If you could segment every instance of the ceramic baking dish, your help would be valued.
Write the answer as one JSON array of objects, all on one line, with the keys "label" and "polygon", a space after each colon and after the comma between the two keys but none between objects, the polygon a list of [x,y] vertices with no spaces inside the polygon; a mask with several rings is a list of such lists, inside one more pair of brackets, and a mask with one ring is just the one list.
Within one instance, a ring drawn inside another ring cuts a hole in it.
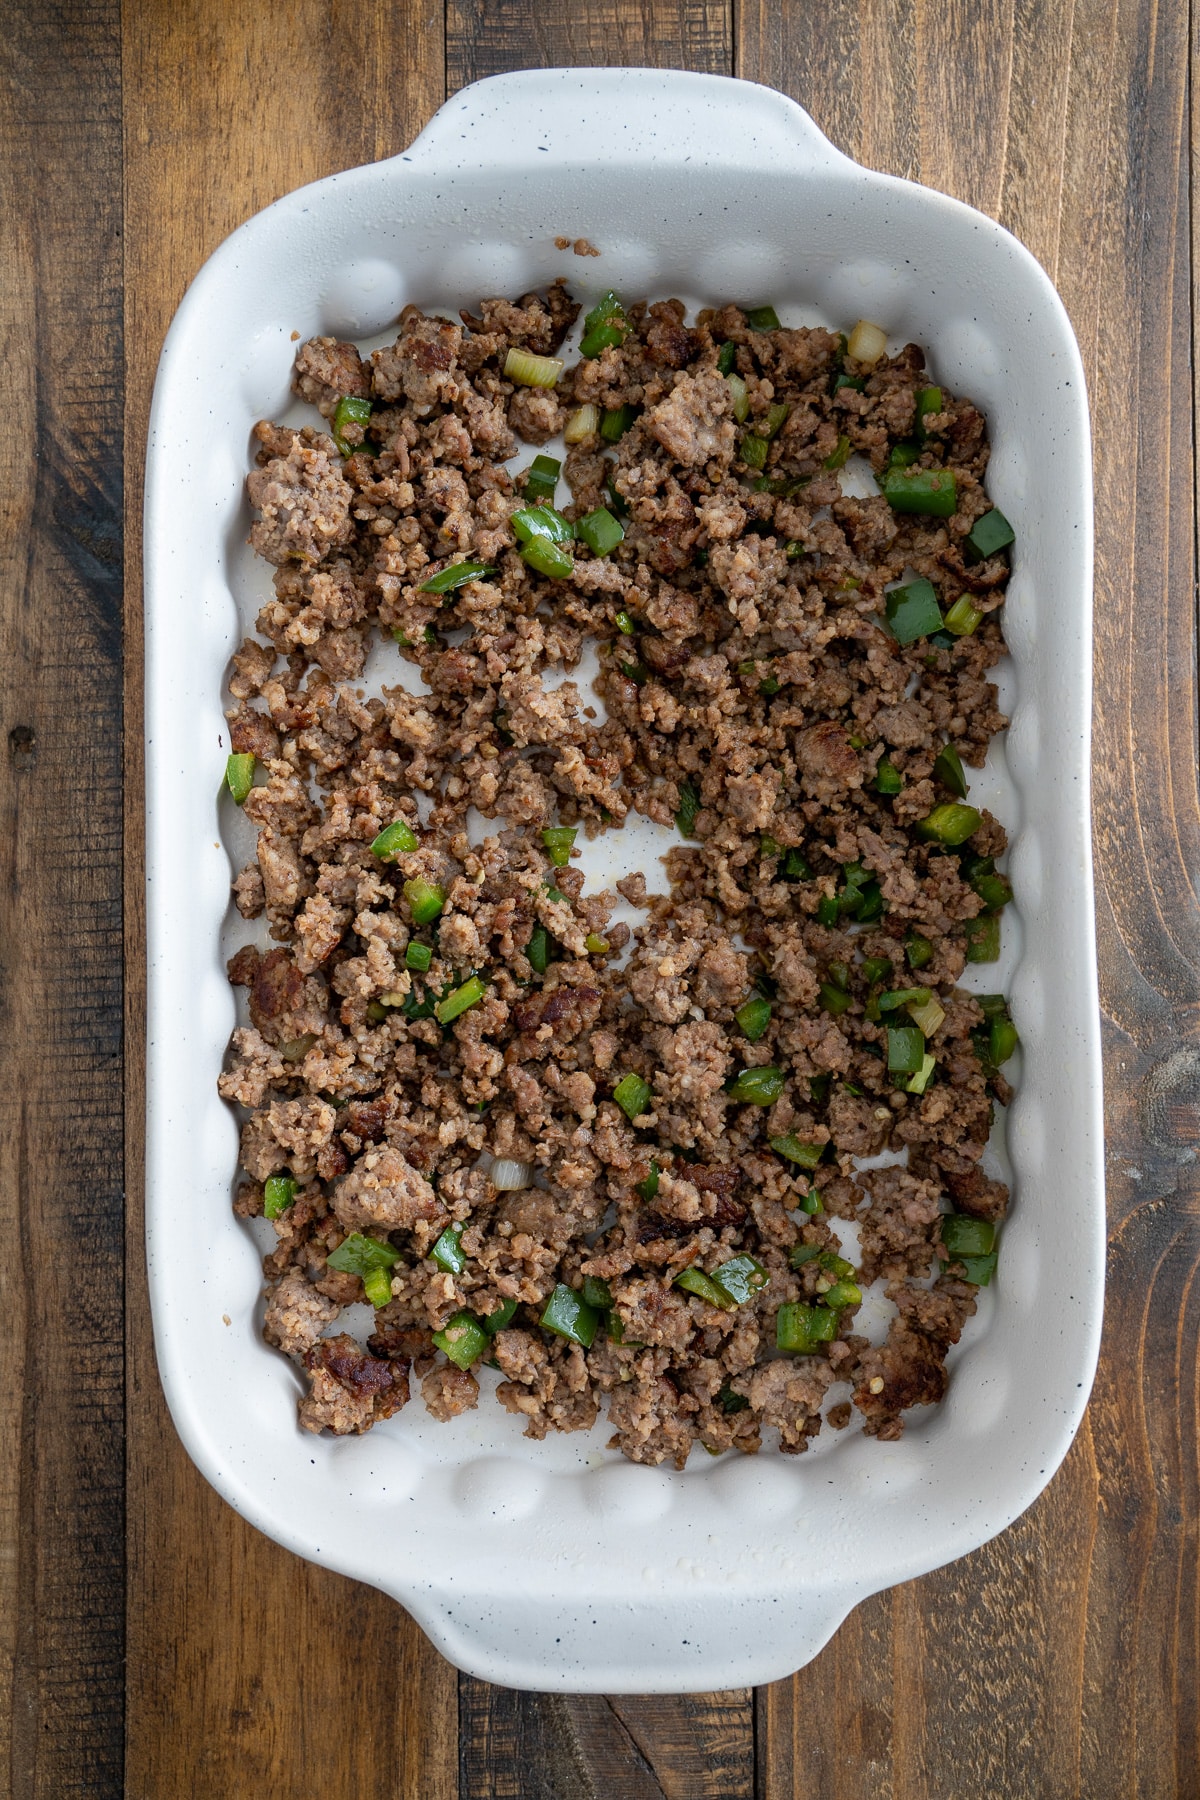
[{"label": "ceramic baking dish", "polygon": [[[582,1691],[682,1691],[766,1682],[810,1659],[860,1598],[958,1557],[1000,1532],[1032,1502],[1063,1458],[1084,1408],[1097,1354],[1102,1298],[1101,1098],[1089,832],[1091,513],[1089,428],[1081,360],[1062,304],[1034,258],[989,219],[937,193],[865,170],[832,148],[801,109],[774,91],[726,79],[642,70],[558,70],[499,76],[458,93],[403,156],[326,179],[285,198],[235,232],[199,273],[170,328],[155,388],[145,488],[149,942],[148,1261],[159,1367],[176,1426],[199,1468],[241,1514],[301,1555],[390,1591],[460,1667],[509,1686]],[[214,1084],[235,1015],[222,958],[248,931],[229,909],[230,874],[253,850],[242,820],[217,802],[227,745],[221,690],[228,658],[266,592],[268,571],[249,557],[244,483],[254,420],[285,415],[294,336],[324,331],[376,342],[408,299],[450,310],[493,292],[515,296],[562,273],[584,301],[610,285],[625,294],[775,303],[786,323],[874,321],[928,348],[933,374],[987,409],[994,445],[989,487],[1019,533],[1006,616],[1011,655],[1002,690],[1013,719],[1004,754],[973,787],[1010,825],[1017,905],[1006,914],[1006,964],[976,972],[1010,990],[1024,1048],[1018,1095],[1005,1124],[1016,1195],[998,1275],[956,1353],[946,1403],[916,1413],[895,1445],[827,1431],[807,1456],[693,1457],[685,1472],[635,1467],[604,1448],[605,1430],[533,1444],[494,1402],[441,1426],[417,1402],[363,1439],[313,1439],[296,1429],[297,1371],[260,1341],[261,1249],[229,1210],[238,1131]],[[603,256],[578,260],[553,242],[584,235]]]}]

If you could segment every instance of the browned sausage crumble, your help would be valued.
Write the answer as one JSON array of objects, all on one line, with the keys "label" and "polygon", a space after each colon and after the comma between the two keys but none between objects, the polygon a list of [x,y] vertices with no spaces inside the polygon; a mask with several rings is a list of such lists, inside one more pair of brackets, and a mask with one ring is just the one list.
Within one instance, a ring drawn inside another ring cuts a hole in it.
[{"label": "browned sausage crumble", "polygon": [[[456,1314],[513,1314],[475,1358],[499,1366],[498,1397],[534,1437],[592,1426],[606,1398],[613,1443],[637,1462],[684,1464],[691,1448],[757,1450],[766,1426],[789,1453],[852,1411],[829,1387],[848,1382],[868,1433],[895,1439],[905,1408],[943,1396],[946,1353],[975,1309],[975,1288],[937,1255],[944,1208],[997,1220],[1009,1196],[979,1160],[1005,1079],[976,1052],[980,1006],[956,985],[981,899],[964,874],[962,853],[1000,854],[1006,835],[988,813],[961,852],[922,839],[914,827],[953,795],[933,771],[945,743],[976,767],[1004,723],[988,673],[1004,652],[999,620],[1008,560],[967,561],[962,539],[985,511],[986,421],[965,398],[915,421],[924,355],[915,345],[863,367],[827,329],[753,330],[736,306],[687,317],[678,300],[628,308],[629,337],[565,371],[554,389],[516,386],[501,373],[510,346],[552,356],[579,311],[560,282],[545,296],[486,300],[458,323],[406,308],[395,343],[364,358],[353,345],[319,337],[297,350],[294,388],[331,421],[342,395],[373,401],[370,418],[338,433],[258,424],[252,544],[275,567],[274,596],[232,661],[232,748],[259,763],[244,809],[259,829],[258,853],[233,884],[243,917],[265,916],[275,948],[239,950],[229,975],[250,997],[219,1089],[244,1111],[238,1214],[261,1215],[269,1177],[295,1181],[274,1224],[265,1335],[305,1370],[304,1428],[361,1432],[407,1403],[410,1367],[435,1418],[476,1406],[480,1384],[433,1343]],[[523,561],[511,523],[525,475],[504,468],[522,440],[544,445],[586,403],[633,419],[615,444],[592,431],[566,458],[572,521],[603,505],[621,516],[625,540],[603,558],[575,543],[570,578],[544,579]],[[630,809],[687,832],[666,859],[671,893],[649,894],[641,872],[618,884],[645,923],[609,923],[617,900],[546,854],[543,827],[618,828]],[[858,1284],[884,1283],[893,1315],[882,1347],[855,1332],[855,1303],[810,1355],[776,1352],[780,1305],[819,1302],[837,1280],[835,1220],[859,1222]],[[915,467],[953,470],[958,510],[946,520],[896,514],[885,499],[844,494],[837,461],[850,449],[882,472],[895,445],[920,439]],[[930,581],[944,609],[965,593],[984,617],[973,635],[900,645],[883,621],[885,587],[906,575]],[[927,1043],[937,1071],[922,1093],[888,1069],[882,992],[928,986],[945,1013]],[[364,1285],[326,1260],[354,1233],[396,1255],[367,1348],[335,1326]],[[377,626],[424,680],[366,700],[354,689]],[[767,1281],[735,1306],[675,1285],[683,1271],[711,1274],[741,1254],[755,1259]],[[601,1317],[589,1347],[539,1323],[550,1296],[587,1280]],[[575,682],[542,680],[595,639],[605,718]],[[782,1071],[774,1104],[741,1103],[732,1080],[755,1067]],[[742,435],[788,405],[761,469],[741,460]],[[439,597],[422,584],[465,558],[495,570]],[[395,820],[408,821],[419,847],[382,861],[371,844]],[[529,1185],[497,1193],[488,1175],[494,1158],[529,1165]],[[412,881],[445,894],[436,922],[413,922]],[[769,1022],[753,1042],[734,1017],[756,995],[769,1001]],[[475,977],[483,996],[444,1025],[435,1009]],[[612,1095],[630,1073],[650,1091],[632,1120]],[[786,1138],[821,1158],[811,1170],[770,1146]],[[720,347],[750,402],[740,427]],[[469,807],[504,827],[473,845]],[[882,759],[901,777],[896,794],[878,791]],[[409,945],[428,946],[428,970],[412,968]]]}]

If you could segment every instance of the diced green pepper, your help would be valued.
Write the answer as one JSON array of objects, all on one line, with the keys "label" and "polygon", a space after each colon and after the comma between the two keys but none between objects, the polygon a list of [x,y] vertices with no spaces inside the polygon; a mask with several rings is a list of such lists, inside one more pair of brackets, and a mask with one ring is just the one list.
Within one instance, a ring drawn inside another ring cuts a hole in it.
[{"label": "diced green pepper", "polygon": [[734,1015],[737,1024],[749,1041],[756,1042],[763,1036],[771,1020],[772,1010],[770,1003],[762,996],[753,996],[738,1009]]},{"label": "diced green pepper", "polygon": [[943,395],[941,388],[932,386],[919,389],[916,394],[915,427],[917,437],[922,442],[926,440],[925,419],[944,410]]},{"label": "diced green pepper", "polygon": [[730,1311],[736,1303],[715,1281],[702,1270],[696,1267],[689,1267],[676,1276],[673,1285],[703,1300],[707,1305]]},{"label": "diced green pepper", "polygon": [[431,965],[433,952],[430,946],[412,940],[406,948],[405,957],[405,965],[409,970],[422,973],[427,972]]},{"label": "diced green pepper", "polygon": [[848,460],[851,453],[851,440],[847,435],[843,434],[838,437],[836,446],[833,452],[823,460],[823,468],[829,471],[837,470],[843,467]]},{"label": "diced green pepper", "polygon": [[926,966],[932,960],[934,949],[932,942],[921,934],[911,933],[906,940],[905,951],[910,968],[916,971]]},{"label": "diced green pepper", "polygon": [[483,1329],[492,1338],[501,1330],[507,1327],[516,1313],[518,1302],[515,1298],[506,1298],[500,1306],[485,1317],[482,1321]]},{"label": "diced green pepper", "polygon": [[521,549],[521,556],[526,565],[545,577],[552,579],[565,579],[573,573],[574,565],[573,558],[562,546],[545,537],[536,537]]},{"label": "diced green pepper", "polygon": [[913,1074],[920,1070],[925,1053],[925,1040],[921,1031],[916,1026],[888,1026],[887,1031],[887,1067],[890,1073]]},{"label": "diced green pepper", "polygon": [[838,898],[834,895],[823,895],[818,903],[817,912],[818,922],[822,925],[828,927],[836,926],[839,920],[841,910]]},{"label": "diced green pepper", "polygon": [[1011,1019],[1006,1016],[992,1017],[990,1024],[989,1047],[992,1061],[998,1069],[1010,1058],[1018,1046],[1019,1038],[1016,1028]]},{"label": "diced green pepper", "polygon": [[978,1286],[988,1286],[997,1267],[998,1253],[994,1251],[988,1255],[976,1257],[965,1256],[954,1259],[962,1265],[964,1273],[963,1280]]},{"label": "diced green pepper", "polygon": [[545,501],[553,503],[561,468],[560,459],[538,454],[534,459],[528,472],[524,488],[524,498],[535,503]]},{"label": "diced green pepper", "polygon": [[835,1283],[823,1296],[824,1304],[834,1311],[847,1307],[861,1305],[862,1297],[861,1290],[853,1281],[842,1280]]},{"label": "diced green pepper", "polygon": [[743,1304],[769,1284],[769,1277],[763,1265],[750,1255],[742,1254],[720,1265],[713,1273],[713,1280],[736,1305]]},{"label": "diced green pepper", "polygon": [[887,466],[888,471],[895,469],[904,470],[918,460],[921,453],[920,449],[915,443],[907,442],[899,442],[893,446],[889,454]]},{"label": "diced green pepper", "polygon": [[812,880],[813,872],[802,851],[797,847],[789,847],[785,853],[782,866],[779,872],[782,879],[789,881],[798,880]]},{"label": "diced green pepper", "polygon": [[876,791],[883,795],[894,796],[902,791],[904,784],[902,773],[884,756],[877,766],[875,781]]},{"label": "diced green pepper", "polygon": [[229,792],[237,805],[241,807],[251,790],[256,759],[254,753],[232,753],[227,759],[225,781]]},{"label": "diced green pepper", "polygon": [[404,882],[402,892],[409,906],[414,922],[420,925],[428,924],[441,915],[445,902],[445,890],[439,885],[431,883],[422,878],[415,878]]},{"label": "diced green pepper", "polygon": [[687,780],[678,782],[679,806],[674,819],[681,834],[686,837],[693,835],[696,817],[700,809],[700,796]]},{"label": "diced green pepper", "polygon": [[581,1295],[565,1284],[559,1282],[550,1296],[539,1321],[542,1327],[586,1349],[591,1347],[599,1322],[599,1312],[585,1302]]},{"label": "diced green pepper", "polygon": [[484,1355],[489,1343],[489,1335],[483,1324],[469,1311],[461,1310],[452,1315],[441,1330],[433,1334],[433,1342],[462,1370],[467,1370]]},{"label": "diced green pepper", "polygon": [[825,1150],[825,1145],[805,1142],[792,1133],[770,1138],[770,1146],[776,1154],[808,1170],[815,1169],[820,1162]]},{"label": "diced green pepper", "polygon": [[893,510],[901,513],[946,518],[953,516],[957,506],[957,486],[954,472],[944,469],[904,469],[892,467],[885,471],[881,485],[884,496]]},{"label": "diced green pepper", "polygon": [[959,753],[952,743],[946,742],[934,763],[932,772],[935,778],[959,797],[965,799],[968,791],[967,779]]},{"label": "diced green pepper", "polygon": [[558,545],[570,542],[575,534],[575,527],[551,505],[543,504],[520,509],[512,514],[510,523],[519,542],[525,545],[542,540]]},{"label": "diced green pepper", "polygon": [[848,1009],[852,1001],[851,995],[845,990],[829,982],[822,982],[819,989],[821,1002],[824,1009],[833,1016],[840,1016]]},{"label": "diced green pepper", "polygon": [[278,1219],[293,1205],[298,1186],[296,1180],[290,1175],[273,1175],[264,1182],[264,1216],[270,1220]]},{"label": "diced green pepper", "polygon": [[327,1258],[327,1266],[341,1272],[364,1276],[378,1269],[390,1269],[399,1258],[399,1253],[390,1243],[358,1233],[351,1233]]},{"label": "diced green pepper", "polygon": [[773,306],[767,305],[760,307],[745,310],[745,317],[750,328],[757,331],[777,330],[781,328],[779,318]]},{"label": "diced green pepper", "polygon": [[591,1276],[586,1276],[583,1281],[582,1290],[582,1298],[586,1304],[598,1311],[610,1310],[614,1303],[612,1294],[608,1284],[605,1280]]},{"label": "diced green pepper", "polygon": [[649,1109],[652,1093],[651,1086],[639,1075],[633,1072],[626,1074],[613,1090],[613,1098],[632,1123]]},{"label": "diced green pepper", "polygon": [[956,847],[964,843],[978,829],[981,822],[981,815],[978,810],[970,806],[955,802],[941,804],[916,826],[917,834],[926,841],[936,842],[951,847]]},{"label": "diced green pepper", "polygon": [[789,1265],[793,1270],[797,1270],[811,1261],[816,1260],[821,1254],[820,1244],[800,1242],[793,1246],[789,1254]]},{"label": "diced green pepper", "polygon": [[740,442],[738,452],[741,459],[748,467],[760,470],[765,467],[769,447],[766,439],[755,433],[745,433]]},{"label": "diced green pepper", "polygon": [[970,963],[982,963],[998,961],[1000,953],[1000,919],[998,914],[984,914],[967,921],[965,926],[966,942],[966,960]]},{"label": "diced green pepper", "polygon": [[599,507],[580,520],[576,528],[577,535],[598,558],[607,556],[624,538],[624,530],[617,518],[605,507]]},{"label": "diced green pepper", "polygon": [[966,544],[978,560],[986,559],[1014,542],[1015,532],[1006,517],[996,508],[976,520],[965,540]]},{"label": "diced green pepper", "polygon": [[527,958],[535,973],[544,974],[550,959],[550,949],[551,939],[545,928],[539,924],[534,928],[525,952]]},{"label": "diced green pepper", "polygon": [[889,958],[864,958],[860,968],[862,977],[869,985],[884,979],[892,973],[893,964]]},{"label": "diced green pepper", "polygon": [[658,1193],[660,1170],[658,1162],[652,1159],[650,1165],[650,1173],[645,1179],[636,1184],[636,1190],[641,1198],[649,1203]]},{"label": "diced green pepper", "polygon": [[801,1201],[802,1210],[811,1217],[823,1212],[823,1207],[819,1192],[814,1188],[810,1188]]},{"label": "diced green pepper", "polygon": [[730,340],[721,345],[717,359],[717,372],[723,376],[728,376],[733,367],[736,354],[736,345]]},{"label": "diced green pepper", "polygon": [[931,997],[931,990],[926,987],[912,987],[903,989],[894,990],[879,997],[879,1005],[881,1013],[892,1011],[912,1005],[921,1006],[926,1005]]},{"label": "diced green pepper", "polygon": [[769,407],[765,421],[760,422],[759,429],[762,436],[769,440],[773,439],[787,419],[791,410],[790,405],[783,403],[774,403]]},{"label": "diced green pepper", "polygon": [[466,1267],[467,1257],[461,1246],[461,1239],[465,1228],[465,1224],[457,1224],[446,1228],[435,1242],[429,1253],[432,1260],[445,1272],[456,1274],[461,1272]]},{"label": "diced green pepper", "polygon": [[634,407],[627,403],[617,408],[604,411],[600,427],[600,435],[606,442],[616,443],[631,426],[636,415]]},{"label": "diced green pepper", "polygon": [[727,1087],[728,1096],[737,1103],[770,1106],[778,1099],[785,1085],[786,1078],[782,1070],[773,1065],[743,1069]]},{"label": "diced green pepper", "polygon": [[975,1218],[968,1215],[951,1213],[943,1216],[940,1222],[941,1240],[949,1257],[954,1260],[963,1255],[983,1256],[991,1253],[995,1245],[996,1228],[993,1221]]},{"label": "diced green pepper", "polygon": [[416,851],[419,846],[417,837],[407,822],[401,819],[396,821],[381,831],[371,843],[371,853],[381,860],[392,860],[398,855]]},{"label": "diced green pepper", "polygon": [[385,1269],[376,1269],[369,1272],[362,1277],[363,1286],[368,1302],[377,1309],[387,1306],[391,1299],[391,1277]]},{"label": "diced green pepper", "polygon": [[922,577],[906,585],[889,590],[885,597],[885,613],[896,640],[902,645],[907,645],[941,628],[943,621],[935,590],[928,580]]},{"label": "diced green pepper", "polygon": [[836,1315],[830,1308],[793,1301],[780,1307],[776,1321],[776,1343],[779,1350],[795,1354],[812,1354],[821,1343],[830,1342],[836,1337],[838,1323]]},{"label": "diced green pepper", "polygon": [[455,590],[471,581],[482,579],[495,573],[495,566],[480,560],[465,560],[448,566],[432,577],[419,588],[418,592],[442,595]]},{"label": "diced green pepper", "polygon": [[341,396],[338,401],[332,420],[332,434],[339,451],[344,457],[353,454],[362,446],[346,442],[344,435],[346,426],[352,423],[365,428],[371,417],[373,404],[370,399],[351,396]]}]

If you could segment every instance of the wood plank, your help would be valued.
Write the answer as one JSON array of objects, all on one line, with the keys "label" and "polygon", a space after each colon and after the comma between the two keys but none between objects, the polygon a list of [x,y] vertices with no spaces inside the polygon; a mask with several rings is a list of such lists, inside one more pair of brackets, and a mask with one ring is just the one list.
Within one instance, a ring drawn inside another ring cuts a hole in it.
[{"label": "wood plank", "polygon": [[[1023,1520],[974,1557],[864,1605],[811,1667],[759,1697],[761,1800],[810,1794],[816,1777],[836,1800],[1002,1795],[1160,1796],[1200,1792],[1197,1710],[1197,1188],[1192,1159],[1200,1117],[1196,934],[1197,805],[1190,281],[1185,116],[1188,47],[1184,12],[1131,1],[899,6],[876,0],[839,21],[860,34],[861,59],[846,59],[836,21],[802,6],[748,5],[739,12],[738,72],[791,91],[838,144],[867,163],[924,180],[992,211],[1025,239],[1055,275],[1075,323],[1087,365],[1101,480],[1097,525],[1096,834],[1102,1001],[1105,1019],[1113,1278],[1104,1356],[1088,1420],[1061,1473]],[[1114,446],[1128,446],[1125,479],[1116,479]]]},{"label": "wood plank", "polygon": [[[130,1237],[130,1505],[128,1789],[137,1800],[219,1800],[254,1792],[285,1800],[354,1793],[398,1800],[455,1800],[457,1678],[410,1620],[384,1596],[302,1563],[245,1526],[212,1492],[187,1460],[169,1422],[154,1370],[141,1245],[140,1135],[143,997],[141,819],[135,815],[129,833]],[[165,329],[189,280],[211,250],[247,215],[306,180],[402,149],[443,98],[442,13],[436,0],[402,0],[372,8],[300,0],[285,9],[185,0],[126,8],[124,38],[129,369],[128,764],[132,784],[140,755],[140,472],[155,363]]]},{"label": "wood plank", "polygon": [[121,1793],[124,1627],[121,922],[121,454],[120,41],[116,0],[66,0],[49,16],[21,6],[6,7],[0,49],[5,106],[0,117],[0,333],[10,423],[0,455],[0,968],[0,1288],[5,1326],[0,1363],[0,1765],[20,1799]]},{"label": "wood plank", "polygon": [[751,1696],[748,1690],[685,1696],[625,1697],[535,1695],[498,1688],[463,1676],[460,1683],[460,1800],[753,1800],[754,1764]]},{"label": "wood plank", "polygon": [[[533,1695],[496,1688],[464,1677],[460,1683],[461,1744],[460,1800],[646,1800],[748,1800],[754,1790],[753,1727],[749,1694],[604,1698]],[[449,0],[447,11],[448,91],[488,75],[527,66],[628,65],[689,68],[726,75],[731,69],[732,7],[695,0],[663,0],[641,5],[603,0],[551,10],[511,0]]]},{"label": "wood plank", "polygon": [[448,92],[493,74],[523,68],[581,66],[647,66],[729,74],[732,67],[732,0],[578,0],[567,6],[545,7],[522,0],[446,0],[446,57]]}]

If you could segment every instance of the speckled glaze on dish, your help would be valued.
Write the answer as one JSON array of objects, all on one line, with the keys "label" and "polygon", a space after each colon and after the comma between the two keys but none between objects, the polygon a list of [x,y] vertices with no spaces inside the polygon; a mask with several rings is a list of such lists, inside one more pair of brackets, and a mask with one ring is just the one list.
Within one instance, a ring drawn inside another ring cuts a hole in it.
[{"label": "speckled glaze on dish", "polygon": [[[205,1476],[254,1525],[301,1555],[392,1592],[458,1666],[503,1685],[572,1691],[683,1691],[749,1685],[786,1675],[814,1655],[860,1598],[958,1557],[1005,1529],[1038,1495],[1068,1450],[1092,1381],[1101,1323],[1103,1251],[1100,1072],[1089,827],[1092,548],[1089,428],[1081,362],[1063,306],[1034,258],[991,220],[935,192],[866,171],[832,148],[801,109],[773,91],[728,79],[642,70],[561,70],[499,76],[458,93],[403,156],[326,179],[284,199],[235,232],[193,282],[167,337],[154,396],[146,482],[147,758],[149,946],[148,1259],[159,1367],[178,1432]],[[297,1372],[259,1340],[260,1252],[228,1208],[237,1129],[214,1084],[235,1012],[218,949],[232,872],[217,795],[227,749],[221,682],[248,593],[244,484],[252,422],[286,408],[294,332],[369,337],[390,325],[407,299],[444,307],[541,285],[563,271],[583,300],[603,289],[775,303],[785,323],[879,320],[893,342],[927,346],[934,374],[987,410],[994,448],[988,486],[1019,532],[1005,621],[1013,660],[1004,816],[1014,839],[1005,967],[983,985],[1009,985],[1025,1060],[1006,1135],[1017,1188],[997,1279],[957,1354],[947,1401],[913,1416],[896,1445],[827,1433],[810,1455],[693,1458],[685,1472],[636,1467],[604,1449],[604,1431],[533,1444],[495,1403],[440,1426],[416,1403],[362,1439],[312,1439],[296,1429]],[[587,236],[604,254],[577,261],[554,248],[553,238]]]}]

